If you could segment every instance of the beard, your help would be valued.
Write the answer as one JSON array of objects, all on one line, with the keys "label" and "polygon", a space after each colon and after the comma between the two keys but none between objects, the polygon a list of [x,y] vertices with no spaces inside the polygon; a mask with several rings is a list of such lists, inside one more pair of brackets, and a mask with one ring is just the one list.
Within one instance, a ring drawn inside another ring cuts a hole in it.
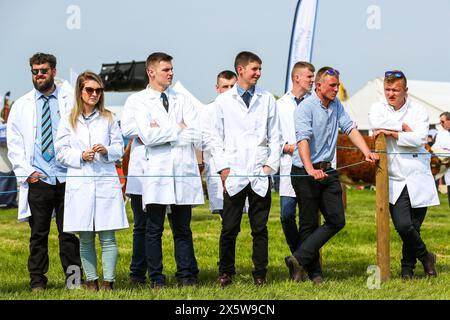
[{"label": "beard", "polygon": [[53,87],[54,83],[54,77],[50,75],[50,76],[47,80],[40,84],[38,84],[37,80],[33,78],[33,84],[36,90],[37,90],[40,92],[45,92],[49,90]]}]

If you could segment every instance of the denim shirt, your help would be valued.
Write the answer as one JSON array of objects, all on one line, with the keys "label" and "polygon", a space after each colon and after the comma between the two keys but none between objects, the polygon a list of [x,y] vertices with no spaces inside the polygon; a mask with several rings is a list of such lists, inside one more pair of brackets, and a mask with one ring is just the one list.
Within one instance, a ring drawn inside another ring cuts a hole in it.
[{"label": "denim shirt", "polygon": [[[338,98],[330,102],[327,109],[314,91],[310,96],[300,103],[296,109],[294,115],[296,138],[297,143],[303,140],[308,140],[310,148],[311,160],[314,163],[325,161],[331,162],[334,158],[339,130],[339,127],[344,133],[349,134],[353,128],[356,128],[356,123],[351,120]],[[293,156],[293,165],[300,167],[304,167],[300,157],[296,144]]]}]

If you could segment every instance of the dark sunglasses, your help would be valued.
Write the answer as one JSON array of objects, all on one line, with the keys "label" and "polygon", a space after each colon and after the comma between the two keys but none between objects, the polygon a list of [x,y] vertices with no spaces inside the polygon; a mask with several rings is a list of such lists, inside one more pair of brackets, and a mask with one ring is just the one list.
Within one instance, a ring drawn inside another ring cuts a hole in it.
[{"label": "dark sunglasses", "polygon": [[31,69],[31,73],[34,75],[38,75],[40,73],[44,75],[45,74],[47,74],[50,69],[51,68],[42,68],[40,69]]},{"label": "dark sunglasses", "polygon": [[386,71],[385,73],[385,77],[392,77],[401,78],[405,78],[404,74],[400,71]]},{"label": "dark sunglasses", "polygon": [[84,91],[85,90],[87,94],[91,95],[95,92],[98,95],[102,94],[104,90],[103,88],[97,88],[95,89],[91,87],[84,87]]},{"label": "dark sunglasses", "polygon": [[327,69],[326,72],[328,75],[334,75],[339,76],[340,74],[340,72],[338,70],[334,69]]}]

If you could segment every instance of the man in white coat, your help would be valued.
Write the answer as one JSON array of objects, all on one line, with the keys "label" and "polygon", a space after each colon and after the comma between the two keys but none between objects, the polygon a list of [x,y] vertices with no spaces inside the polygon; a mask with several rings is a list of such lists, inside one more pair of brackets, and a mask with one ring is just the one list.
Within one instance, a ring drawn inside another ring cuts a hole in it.
[{"label": "man in white coat", "polygon": [[161,238],[163,233],[166,207],[170,205],[171,213],[171,224],[175,245],[175,258],[177,266],[176,279],[179,285],[193,285],[197,283],[198,266],[194,253],[192,234],[190,226],[192,210],[192,205],[199,205],[204,203],[202,186],[194,147],[200,150],[201,138],[197,113],[189,98],[170,89],[173,77],[172,56],[157,51],[148,57],[146,63],[149,84],[147,88],[129,97],[128,105],[133,105],[135,128],[129,132],[136,130],[137,136],[145,146],[146,158],[144,166],[144,178],[142,182],[142,202],[145,207],[147,216],[146,233],[146,247],[147,265],[152,287],[165,287],[165,277],[163,273]]},{"label": "man in white coat", "polygon": [[425,146],[427,139],[429,125],[428,114],[425,108],[420,104],[409,99],[407,93],[407,80],[403,72],[395,70],[385,72],[384,87],[385,99],[372,105],[369,115],[370,126],[374,131],[374,137],[382,133],[387,137],[388,166],[389,176],[389,199],[391,216],[395,227],[403,242],[401,266],[401,277],[406,280],[412,279],[417,259],[421,261],[426,275],[431,276],[437,276],[435,265],[437,255],[428,251],[425,244],[420,235],[420,229],[429,206],[439,205],[439,200],[430,167],[431,155],[426,154]]},{"label": "man in white coat", "polygon": [[235,61],[235,69],[238,75],[237,83],[232,89],[218,96],[215,101],[216,121],[212,135],[213,147],[213,158],[222,179],[224,190],[224,202],[222,226],[219,249],[219,282],[222,287],[232,284],[232,277],[235,273],[235,261],[236,239],[239,232],[243,209],[247,196],[249,201],[249,209],[248,214],[252,231],[253,243],[253,261],[254,267],[253,276],[255,285],[265,285],[268,261],[268,237],[267,224],[271,203],[271,190],[270,175],[278,171],[281,152],[281,135],[278,115],[274,97],[268,92],[256,86],[261,74],[262,61],[256,54],[244,51],[237,55]]},{"label": "man in white coat", "polygon": [[9,116],[7,131],[7,137],[8,155],[20,184],[18,217],[20,221],[28,221],[31,229],[30,244],[30,253],[28,261],[28,268],[30,275],[30,286],[33,291],[41,291],[46,289],[48,279],[45,275],[48,270],[49,263],[48,250],[48,237],[50,230],[52,215],[55,214],[58,233],[61,263],[67,278],[71,274],[66,274],[69,266],[81,266],[79,251],[79,240],[75,235],[63,232],[64,201],[66,169],[56,162],[53,142],[56,137],[58,125],[61,118],[71,111],[73,104],[73,96],[67,92],[55,85],[54,80],[56,73],[56,57],[50,54],[37,53],[30,58],[30,64],[34,89],[17,100]]},{"label": "man in white coat", "polygon": [[294,111],[305,98],[309,96],[313,86],[315,69],[313,65],[307,62],[299,62],[295,64],[291,73],[292,89],[276,102],[279,114],[283,141],[283,152],[280,163],[280,216],[281,223],[287,243],[292,254],[297,249],[300,239],[299,229],[296,220],[296,210],[297,202],[295,192],[292,186],[290,174],[292,166],[292,156],[295,150],[296,140],[294,122]]},{"label": "man in white coat", "polygon": [[[435,142],[433,145],[433,150],[440,149],[447,153],[450,152],[450,112],[443,112],[440,116],[440,123],[443,130],[438,131]],[[449,206],[450,204],[450,169],[447,169],[445,176],[445,182],[447,186],[447,191]]]},{"label": "man in white coat", "polygon": [[[144,169],[146,161],[146,147],[138,137],[138,132],[135,117],[135,108],[138,104],[135,99],[143,96],[142,91],[129,96],[125,103],[122,115],[121,124],[121,128],[123,136],[128,139],[131,145],[130,156],[128,166],[128,173],[126,189],[126,193],[130,198],[134,224],[133,229],[132,260],[131,258],[129,280],[132,285],[139,285],[146,283],[146,276],[148,269],[147,265],[145,236],[146,230],[147,216],[144,210],[142,200],[144,176]],[[145,93],[147,89],[143,91]]]},{"label": "man in white coat", "polygon": [[[207,189],[210,208],[211,212],[220,214],[222,217],[223,209],[223,192],[222,183],[220,177],[217,173],[216,166],[212,158],[211,150],[212,146],[211,141],[211,136],[212,124],[214,123],[213,118],[215,115],[214,109],[215,105],[213,101],[212,103],[206,105],[200,116],[200,121],[202,129],[202,141],[203,159],[205,167],[205,172]],[[232,71],[228,70],[224,70],[217,75],[216,90],[217,94],[222,94],[232,88],[235,84],[237,80],[236,74]]]}]

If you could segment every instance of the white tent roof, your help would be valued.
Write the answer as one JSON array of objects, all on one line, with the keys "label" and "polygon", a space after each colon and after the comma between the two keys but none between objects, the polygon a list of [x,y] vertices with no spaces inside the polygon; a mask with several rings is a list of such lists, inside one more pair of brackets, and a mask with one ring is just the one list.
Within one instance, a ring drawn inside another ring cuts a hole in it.
[{"label": "white tent roof", "polygon": [[[412,100],[420,103],[426,107],[428,111],[430,124],[439,123],[439,115],[443,112],[450,111],[450,82],[436,82],[428,81],[408,80],[408,95]],[[346,101],[342,102],[347,112],[353,120],[357,122],[359,129],[366,130],[370,129],[368,119],[368,115],[372,104],[379,101],[384,98],[383,78],[377,78],[370,81],[362,88]]]}]

